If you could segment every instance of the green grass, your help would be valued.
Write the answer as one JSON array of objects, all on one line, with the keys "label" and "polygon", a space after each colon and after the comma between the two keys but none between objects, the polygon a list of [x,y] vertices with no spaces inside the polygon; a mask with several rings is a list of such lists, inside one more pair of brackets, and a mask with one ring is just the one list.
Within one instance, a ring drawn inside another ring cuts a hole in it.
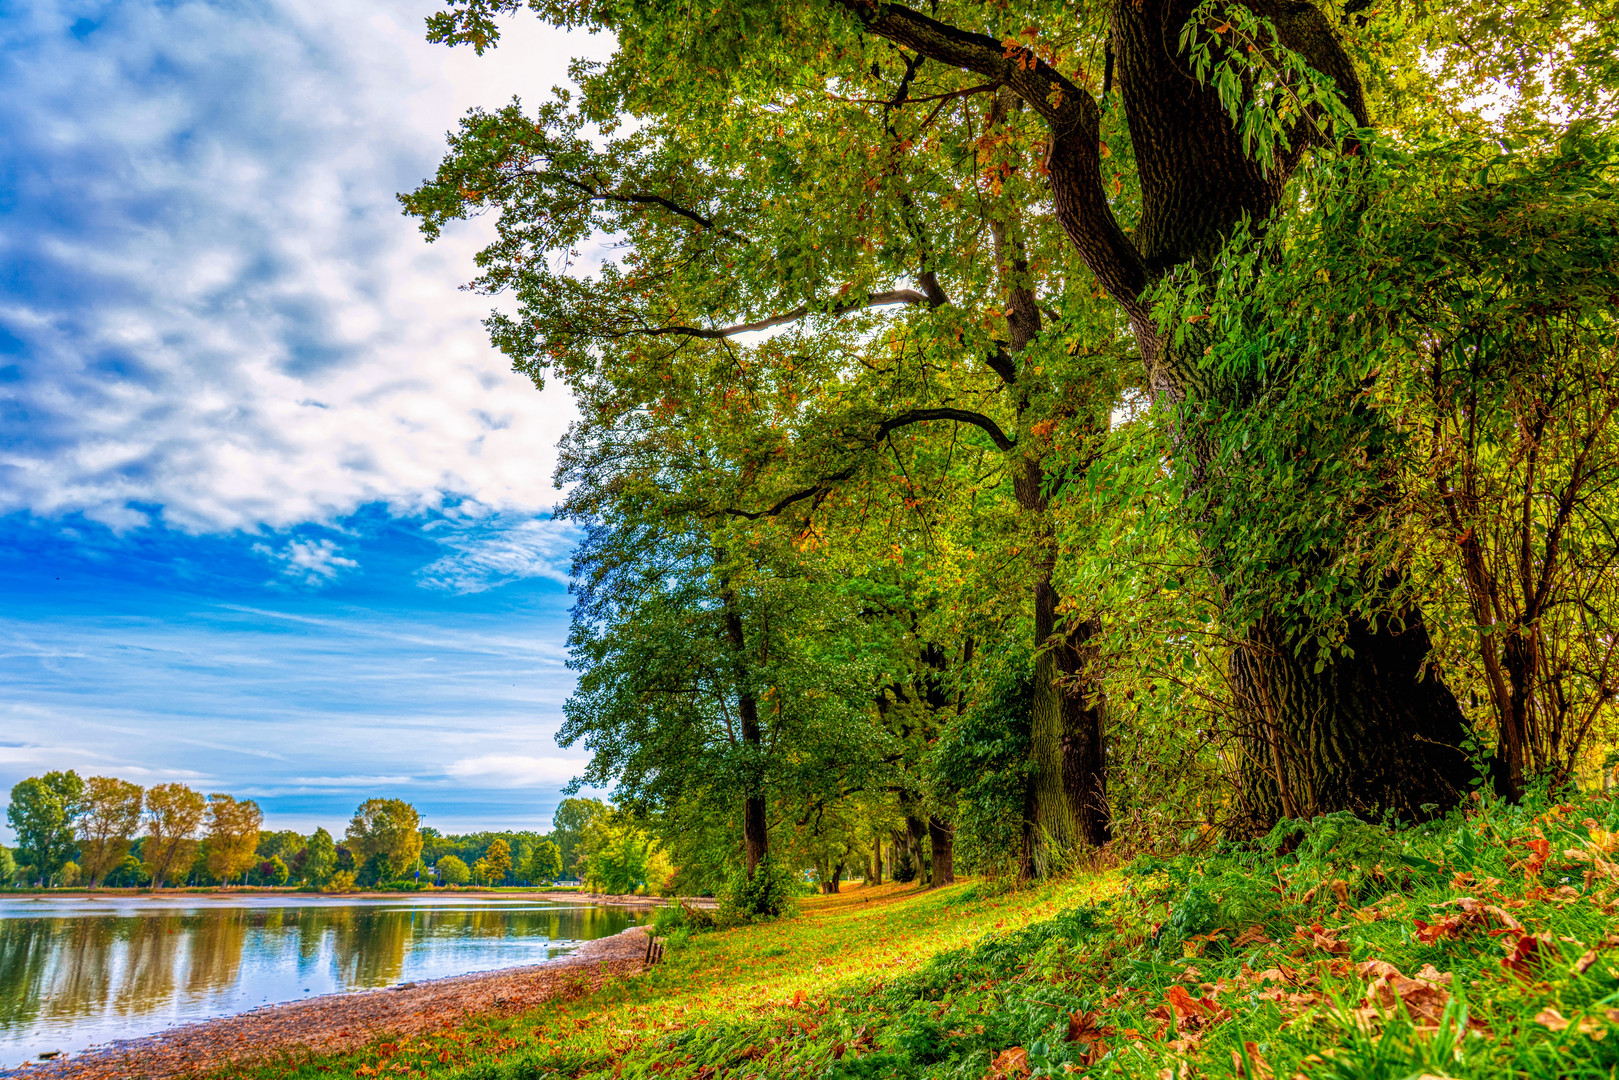
[{"label": "green grass", "polygon": [[1596,1078],[1619,1075],[1619,835],[1619,806],[1595,800],[1537,815],[1499,805],[1396,834],[1338,816],[1272,835],[1272,841],[1006,892],[984,882],[931,891],[892,886],[808,899],[795,919],[699,935],[676,931],[663,966],[514,1019],[477,1020],[445,1035],[230,1074],[257,1078],[407,1075],[463,1080],[550,1078],[889,1077],[1294,1077],[1317,1080],[1520,1077]]}]

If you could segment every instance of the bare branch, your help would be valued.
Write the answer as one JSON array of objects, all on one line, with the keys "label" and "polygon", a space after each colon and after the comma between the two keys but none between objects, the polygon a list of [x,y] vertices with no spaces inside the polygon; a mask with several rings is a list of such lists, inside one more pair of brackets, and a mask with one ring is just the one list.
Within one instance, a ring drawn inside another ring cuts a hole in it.
[{"label": "bare branch", "polygon": [[[723,339],[746,333],[762,331],[794,322],[814,313],[807,305],[802,305],[792,311],[753,322],[714,329],[680,326],[673,326],[635,331],[648,336],[672,335],[706,339]],[[824,314],[838,316],[859,310],[888,305],[930,303],[930,297],[923,293],[907,289],[868,294],[864,299],[839,305],[827,310]]]}]

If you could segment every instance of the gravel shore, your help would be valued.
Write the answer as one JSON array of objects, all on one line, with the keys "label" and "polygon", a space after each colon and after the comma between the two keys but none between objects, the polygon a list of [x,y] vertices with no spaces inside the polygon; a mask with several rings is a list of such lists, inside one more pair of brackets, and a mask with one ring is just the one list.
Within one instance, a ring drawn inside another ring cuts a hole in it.
[{"label": "gravel shore", "polygon": [[608,979],[641,972],[647,946],[646,927],[632,927],[614,936],[587,942],[577,951],[544,964],[453,977],[383,989],[351,992],[261,1008],[243,1014],[180,1026],[145,1038],[120,1042],[53,1061],[0,1070],[0,1076],[34,1080],[172,1080],[217,1070],[234,1062],[307,1052],[326,1053],[355,1048],[385,1035],[409,1035],[451,1026],[472,1014],[516,1014],[554,998],[572,998],[594,990]]}]

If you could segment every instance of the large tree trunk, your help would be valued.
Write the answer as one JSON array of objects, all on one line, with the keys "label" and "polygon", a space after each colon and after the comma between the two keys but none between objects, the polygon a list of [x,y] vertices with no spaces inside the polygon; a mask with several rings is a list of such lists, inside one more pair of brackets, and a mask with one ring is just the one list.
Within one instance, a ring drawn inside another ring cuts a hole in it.
[{"label": "large tree trunk", "polygon": [[935,887],[953,884],[955,880],[953,864],[953,827],[935,816],[929,816],[928,829],[931,846],[931,871],[930,884]]},{"label": "large tree trunk", "polygon": [[1429,817],[1435,809],[1454,805],[1465,792],[1474,772],[1459,745],[1465,733],[1456,699],[1425,664],[1431,643],[1418,615],[1410,614],[1403,633],[1374,632],[1361,621],[1352,624],[1348,642],[1354,654],[1352,660],[1339,659],[1316,673],[1314,655],[1269,621],[1255,628],[1234,656],[1233,671],[1248,725],[1242,733],[1248,752],[1244,771],[1246,794],[1259,827],[1283,817],[1307,817],[1345,809],[1370,818],[1389,810],[1408,820]]},{"label": "large tree trunk", "polygon": [[[1427,666],[1430,642],[1419,611],[1408,611],[1403,620],[1351,623],[1347,652],[1317,653],[1300,632],[1288,632],[1268,618],[1250,629],[1233,662],[1248,762],[1244,792],[1263,825],[1285,814],[1305,816],[1342,809],[1372,816],[1388,810],[1413,818],[1456,805],[1471,776],[1462,745],[1467,727],[1456,699]],[[1192,12],[1188,0],[1126,0],[1114,4],[1112,21],[1120,87],[1143,184],[1143,217],[1136,234],[1147,283],[1180,266],[1204,274],[1235,223],[1245,215],[1261,222],[1273,211],[1309,137],[1293,132],[1293,146],[1269,172],[1245,152],[1213,90],[1198,84],[1166,46]],[[1352,112],[1365,117],[1358,77],[1324,16],[1307,3],[1274,4],[1261,0],[1250,6],[1274,20],[1283,40],[1336,80]],[[1144,358],[1159,378],[1158,396],[1171,402],[1236,401],[1246,388],[1216,383],[1201,365],[1201,342],[1178,351],[1140,315],[1134,319]],[[1203,446],[1185,447],[1200,469],[1208,465]],[[1219,574],[1221,553],[1210,551],[1211,567]]]}]

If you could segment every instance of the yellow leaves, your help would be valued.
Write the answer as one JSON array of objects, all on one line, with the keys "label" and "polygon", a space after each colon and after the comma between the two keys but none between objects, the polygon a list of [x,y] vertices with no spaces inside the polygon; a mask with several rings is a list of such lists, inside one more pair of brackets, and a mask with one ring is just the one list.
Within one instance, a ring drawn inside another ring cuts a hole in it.
[{"label": "yellow leaves", "polygon": [[[1578,1034],[1586,1035],[1595,1042],[1605,1038],[1608,1028],[1595,1017],[1583,1016],[1576,1022],[1567,1018],[1556,1008],[1549,1007],[1540,1011],[1534,1018],[1535,1022],[1554,1032],[1563,1032],[1573,1027]],[[1619,1009],[1607,1009],[1606,1019],[1611,1022],[1619,1022]]]}]

